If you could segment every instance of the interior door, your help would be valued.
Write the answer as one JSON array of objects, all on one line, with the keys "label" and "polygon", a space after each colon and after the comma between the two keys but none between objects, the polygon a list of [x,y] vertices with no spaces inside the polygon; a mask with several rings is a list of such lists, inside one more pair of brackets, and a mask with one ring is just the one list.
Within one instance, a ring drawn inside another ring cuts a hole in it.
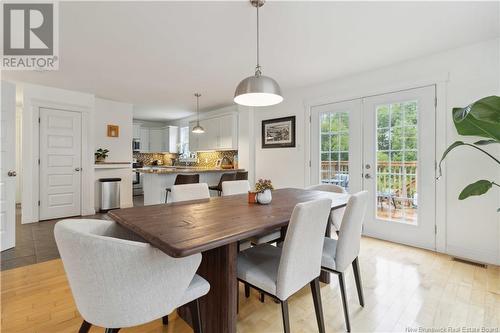
[{"label": "interior door", "polygon": [[1,84],[1,102],[0,125],[0,136],[1,140],[0,149],[0,234],[0,250],[2,251],[11,248],[15,246],[15,208],[16,178],[15,165],[16,160],[15,151],[15,85],[2,81]]},{"label": "interior door", "polygon": [[81,113],[45,108],[40,108],[40,220],[50,219],[80,215],[81,211]]},{"label": "interior door", "polygon": [[364,225],[364,234],[378,238],[431,249],[435,249],[435,86],[421,88],[370,97],[363,100],[364,137],[363,158],[364,187],[370,194],[367,215]]},{"label": "interior door", "polygon": [[361,168],[362,162],[362,135],[361,131],[362,103],[361,99],[343,102],[333,103],[311,107],[311,184],[327,183],[334,184],[344,187],[347,191],[354,193],[362,189],[362,172]]}]

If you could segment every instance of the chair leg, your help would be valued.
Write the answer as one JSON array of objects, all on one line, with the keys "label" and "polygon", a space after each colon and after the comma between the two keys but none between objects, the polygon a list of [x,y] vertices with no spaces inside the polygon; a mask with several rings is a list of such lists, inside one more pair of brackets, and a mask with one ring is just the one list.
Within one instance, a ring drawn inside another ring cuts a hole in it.
[{"label": "chair leg", "polygon": [[79,333],[88,333],[92,325],[86,321],[84,320],[81,325],[80,330],[79,328]]},{"label": "chair leg", "polygon": [[289,313],[288,308],[288,304],[287,300],[283,300],[285,301],[281,301],[282,316],[283,322],[284,332],[286,333],[290,333]]},{"label": "chair leg", "polygon": [[202,326],[200,312],[199,303],[198,299],[196,299],[188,304],[191,314],[193,329],[194,333],[202,333]]},{"label": "chair leg", "polygon": [[250,287],[246,282],[244,285],[245,292],[245,296],[247,299],[250,295]]},{"label": "chair leg", "polygon": [[105,333],[118,333],[120,329],[121,328],[106,328],[105,331]]},{"label": "chair leg", "polygon": [[345,278],[344,273],[339,273],[338,276],[340,289],[344,313],[346,327],[346,331],[349,332],[351,331],[350,323],[348,306],[346,294],[346,289]]},{"label": "chair leg", "polygon": [[362,283],[360,274],[360,270],[358,257],[356,257],[352,263],[353,270],[358,294],[359,301],[361,306],[364,307],[364,297]]},{"label": "chair leg", "polygon": [[162,317],[162,324],[164,325],[168,325],[169,321],[168,319],[168,315],[166,315]]},{"label": "chair leg", "polygon": [[311,291],[312,293],[315,310],[316,317],[319,331],[320,333],[324,333],[325,331],[325,327],[323,313],[321,297],[319,282],[319,278],[317,278],[310,282]]}]

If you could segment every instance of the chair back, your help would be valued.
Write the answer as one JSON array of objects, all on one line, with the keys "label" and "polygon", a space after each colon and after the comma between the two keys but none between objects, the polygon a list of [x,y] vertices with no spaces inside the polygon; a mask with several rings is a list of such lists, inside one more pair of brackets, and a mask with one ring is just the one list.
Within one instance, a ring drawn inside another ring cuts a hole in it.
[{"label": "chair back", "polygon": [[[340,186],[332,184],[320,184],[314,185],[305,189],[337,193],[346,193],[345,189]],[[346,208],[339,208],[331,211],[329,219],[331,224],[334,226],[335,230],[339,230],[341,225],[345,209]]]},{"label": "chair back", "polygon": [[250,189],[250,185],[248,181],[249,180],[236,180],[232,181],[227,181],[222,183],[222,196],[226,196],[247,193]]},{"label": "chair back", "polygon": [[236,180],[248,180],[248,171],[238,171],[236,174]]},{"label": "chair back", "polygon": [[341,226],[339,232],[335,257],[335,269],[338,271],[343,272],[354,260],[358,255],[360,248],[360,243],[362,231],[362,226],[366,213],[368,198],[368,191],[362,191],[355,194],[351,195],[347,204]]},{"label": "chair back", "polygon": [[210,197],[208,186],[206,183],[197,183],[195,184],[173,185],[171,189],[171,202],[187,201],[192,200],[198,200],[211,198]]},{"label": "chair back", "polygon": [[217,186],[219,191],[222,191],[222,183],[225,182],[230,181],[234,181],[236,178],[236,173],[223,173],[221,176],[221,177]]},{"label": "chair back", "polygon": [[54,233],[57,245],[77,308],[84,319],[91,324],[103,327],[128,327],[143,324],[162,317],[181,305],[185,293],[201,261],[201,254],[180,258],[172,258],[115,223],[107,220],[72,219],[59,221],[55,226]]},{"label": "chair back", "polygon": [[191,184],[195,183],[199,183],[199,174],[178,174],[175,179],[174,184],[174,185]]},{"label": "chair back", "polygon": [[331,207],[331,199],[321,199],[297,204],[293,211],[282,248],[282,253],[278,270],[277,283],[277,291],[276,296],[282,300],[286,299],[307,284],[320,275],[322,254],[325,232]]}]

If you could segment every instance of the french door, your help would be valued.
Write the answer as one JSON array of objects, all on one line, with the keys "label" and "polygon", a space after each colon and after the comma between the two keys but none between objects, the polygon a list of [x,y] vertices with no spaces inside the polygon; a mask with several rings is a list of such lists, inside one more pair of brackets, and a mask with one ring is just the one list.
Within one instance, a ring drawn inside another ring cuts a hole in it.
[{"label": "french door", "polygon": [[435,247],[435,86],[414,89],[368,97],[350,101],[319,106],[311,108],[311,183],[332,183],[345,187],[351,194],[363,189],[369,192],[369,201],[363,231],[365,235],[396,242],[431,249]]}]

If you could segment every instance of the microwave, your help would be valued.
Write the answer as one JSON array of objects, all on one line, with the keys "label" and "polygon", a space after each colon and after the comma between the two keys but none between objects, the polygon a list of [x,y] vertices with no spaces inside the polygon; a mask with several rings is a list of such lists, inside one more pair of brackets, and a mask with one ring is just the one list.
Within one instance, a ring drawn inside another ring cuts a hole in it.
[{"label": "microwave", "polygon": [[132,144],[132,150],[135,151],[140,151],[141,149],[140,140],[136,139],[133,139]]}]

